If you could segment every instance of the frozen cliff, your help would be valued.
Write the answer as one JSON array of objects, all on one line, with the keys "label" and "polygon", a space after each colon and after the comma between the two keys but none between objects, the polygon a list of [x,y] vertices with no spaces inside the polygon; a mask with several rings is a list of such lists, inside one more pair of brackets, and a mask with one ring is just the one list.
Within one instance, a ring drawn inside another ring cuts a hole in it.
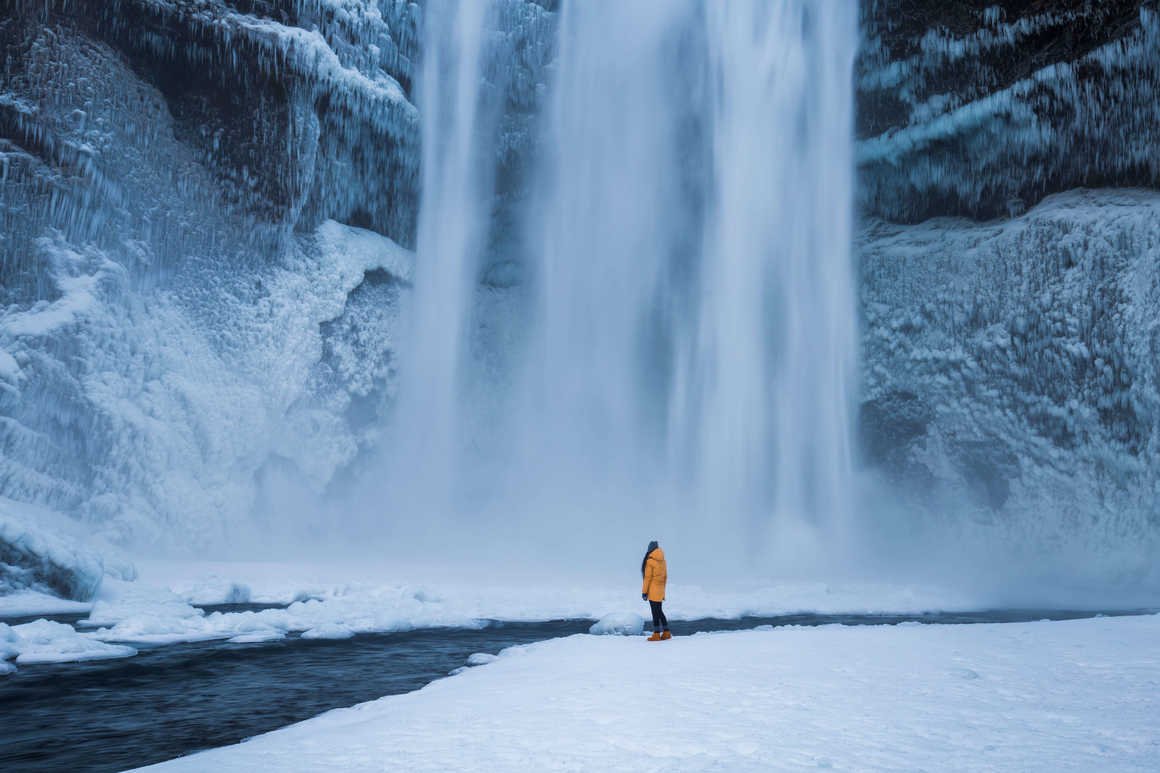
[{"label": "frozen cliff", "polygon": [[[396,393],[400,327],[410,296],[419,202],[421,116],[416,104],[425,4],[388,0],[0,0],[0,463],[0,496],[69,513],[112,540],[187,548],[220,543],[289,520],[313,535],[339,528],[311,510],[345,483],[364,475]],[[862,468],[897,494],[893,507],[918,529],[939,522],[974,524],[1029,543],[1130,553],[1133,568],[1154,554],[1160,530],[1158,248],[1160,17],[1153,2],[944,2],[863,0],[855,82],[859,223],[856,243],[861,340],[858,430]],[[558,3],[502,0],[489,18],[483,91],[498,111],[487,256],[475,278],[478,303],[505,308],[519,302],[530,249],[513,223],[530,196],[538,130],[557,62]],[[509,334],[481,314],[485,367],[502,371]],[[678,128],[686,138],[705,130],[694,117]]]}]

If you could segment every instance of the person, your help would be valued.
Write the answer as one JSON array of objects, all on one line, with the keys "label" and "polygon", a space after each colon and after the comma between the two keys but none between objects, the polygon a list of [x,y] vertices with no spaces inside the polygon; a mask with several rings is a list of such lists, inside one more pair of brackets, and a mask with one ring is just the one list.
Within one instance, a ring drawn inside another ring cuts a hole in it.
[{"label": "person", "polygon": [[642,599],[648,601],[651,609],[653,625],[653,634],[647,641],[658,641],[670,639],[671,635],[668,622],[662,609],[662,603],[665,598],[665,590],[667,579],[667,567],[665,557],[656,540],[649,542],[641,567],[643,580]]}]

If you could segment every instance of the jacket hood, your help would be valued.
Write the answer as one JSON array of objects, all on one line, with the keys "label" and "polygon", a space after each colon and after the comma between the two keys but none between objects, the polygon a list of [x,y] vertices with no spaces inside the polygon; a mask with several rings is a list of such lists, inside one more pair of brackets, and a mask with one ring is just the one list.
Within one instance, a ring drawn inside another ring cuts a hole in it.
[{"label": "jacket hood", "polygon": [[665,556],[662,549],[659,546],[649,553],[648,558],[663,561],[665,560]]}]

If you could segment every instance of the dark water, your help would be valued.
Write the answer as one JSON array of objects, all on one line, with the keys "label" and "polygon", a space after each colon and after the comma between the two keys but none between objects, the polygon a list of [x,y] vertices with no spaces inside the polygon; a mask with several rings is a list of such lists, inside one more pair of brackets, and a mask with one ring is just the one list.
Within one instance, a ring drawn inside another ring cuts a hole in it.
[{"label": "dark water", "polygon": [[[142,648],[136,657],[117,660],[21,667],[15,674],[0,678],[0,771],[114,771],[153,763],[199,750],[229,744],[327,711],[384,696],[412,691],[462,665],[475,652],[495,653],[512,645],[586,632],[592,620],[568,620],[532,623],[492,623],[480,630],[432,629],[390,634],[367,634],[340,641],[291,639],[253,644],[235,644],[219,641]],[[672,622],[673,635],[686,635],[701,631],[746,629],[760,625],[889,624],[913,621],[925,623],[973,623],[1071,619],[1095,616],[1094,612],[1048,610],[1003,610],[919,615],[793,615],[735,620],[708,619]]]}]

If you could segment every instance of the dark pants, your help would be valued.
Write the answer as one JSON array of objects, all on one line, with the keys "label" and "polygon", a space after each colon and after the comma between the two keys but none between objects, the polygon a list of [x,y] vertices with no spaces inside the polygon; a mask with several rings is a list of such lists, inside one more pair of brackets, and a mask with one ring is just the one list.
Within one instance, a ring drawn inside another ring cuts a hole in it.
[{"label": "dark pants", "polygon": [[669,630],[669,625],[667,619],[662,610],[662,602],[649,600],[652,615],[653,627],[654,631],[659,631],[663,628],[665,631]]}]

